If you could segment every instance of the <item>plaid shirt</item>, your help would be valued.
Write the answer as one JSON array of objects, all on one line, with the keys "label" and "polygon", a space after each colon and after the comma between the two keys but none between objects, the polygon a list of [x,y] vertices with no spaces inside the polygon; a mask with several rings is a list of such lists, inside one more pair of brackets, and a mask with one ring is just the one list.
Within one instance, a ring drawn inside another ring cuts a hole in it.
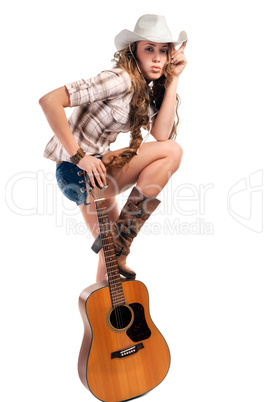
[{"label": "plaid shirt", "polygon": [[[120,132],[128,132],[130,128],[129,117],[130,102],[133,95],[133,91],[131,87],[131,80],[128,74],[125,70],[119,68],[115,68],[108,71],[104,71],[95,77],[87,80],[83,79],[66,85],[70,98],[70,106],[75,108],[68,121],[72,132],[76,139],[79,146],[89,155],[94,155],[98,156],[103,155],[110,150],[110,144],[116,140],[117,136]],[[47,145],[44,152],[44,157],[48,158],[55,161],[70,161],[70,156],[63,147],[57,137],[53,136]]]}]

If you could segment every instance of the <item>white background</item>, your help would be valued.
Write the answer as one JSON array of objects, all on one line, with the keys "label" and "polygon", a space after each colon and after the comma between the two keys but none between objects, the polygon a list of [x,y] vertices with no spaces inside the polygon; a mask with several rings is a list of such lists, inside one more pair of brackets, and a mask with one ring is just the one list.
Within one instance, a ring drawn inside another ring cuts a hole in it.
[{"label": "white background", "polygon": [[[185,52],[189,63],[180,78],[178,90],[182,103],[179,110],[181,124],[177,140],[184,148],[184,158],[180,169],[160,196],[162,204],[133,244],[129,263],[149,289],[151,316],[165,337],[171,350],[172,362],[168,376],[159,387],[143,397],[144,402],[168,400],[186,402],[207,401],[250,401],[267,402],[268,349],[267,304],[267,199],[267,70],[267,15],[264,1],[160,1],[112,1],[92,2],[84,0],[48,0],[42,3],[25,0],[7,3],[2,10],[1,33],[1,182],[3,186],[1,228],[2,237],[1,292],[1,401],[92,401],[96,399],[81,385],[77,372],[77,359],[83,334],[83,327],[78,308],[78,298],[81,291],[95,280],[97,258],[90,249],[92,239],[86,231],[79,211],[63,199],[56,186],[54,175],[55,165],[42,157],[43,151],[52,134],[38,103],[40,97],[51,90],[78,79],[90,77],[110,67],[114,51],[113,38],[123,28],[133,29],[139,16],[148,13],[165,15],[175,39],[181,30],[186,30],[189,38]],[[120,148],[129,142],[126,135],[115,144]],[[123,195],[118,201],[122,205],[125,199]]]}]

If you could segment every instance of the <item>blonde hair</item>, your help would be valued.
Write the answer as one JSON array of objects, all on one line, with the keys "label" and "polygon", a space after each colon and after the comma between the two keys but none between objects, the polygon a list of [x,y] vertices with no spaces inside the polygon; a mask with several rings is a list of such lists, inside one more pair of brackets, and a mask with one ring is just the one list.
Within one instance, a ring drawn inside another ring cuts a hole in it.
[{"label": "blonde hair", "polygon": [[[127,71],[132,81],[133,96],[130,105],[130,111],[129,115],[130,119],[130,130],[131,136],[129,146],[120,154],[112,158],[106,165],[111,167],[120,168],[130,161],[137,152],[143,140],[141,132],[141,128],[149,130],[149,117],[148,112],[151,101],[158,111],[159,110],[163,100],[165,89],[172,80],[173,77],[171,59],[171,46],[169,43],[167,63],[164,70],[164,74],[157,80],[153,81],[153,86],[150,88],[138,68],[136,58],[134,57],[137,47],[137,42],[134,42],[128,47],[115,53],[113,61],[115,62],[115,67],[121,68]],[[179,122],[178,109],[180,102],[180,98],[176,94],[176,120],[173,125],[169,139],[173,139],[176,138],[177,127]]]}]

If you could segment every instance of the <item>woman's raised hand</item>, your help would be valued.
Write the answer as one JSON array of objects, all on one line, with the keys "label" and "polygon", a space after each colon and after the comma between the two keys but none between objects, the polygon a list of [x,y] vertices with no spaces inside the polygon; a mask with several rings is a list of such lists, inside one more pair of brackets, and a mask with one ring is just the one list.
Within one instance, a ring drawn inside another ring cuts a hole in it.
[{"label": "woman's raised hand", "polygon": [[85,155],[80,161],[77,166],[82,169],[86,171],[88,173],[90,180],[92,186],[95,187],[96,183],[95,182],[95,178],[97,181],[101,188],[102,187],[106,185],[106,179],[105,172],[106,174],[106,169],[102,161],[99,159],[93,156],[87,155]]},{"label": "woman's raised hand", "polygon": [[174,45],[171,55],[171,62],[174,66],[173,73],[177,76],[179,76],[184,69],[187,63],[187,60],[184,54],[184,50],[186,46],[187,42],[186,40],[185,42],[183,42],[178,50],[175,50]]}]

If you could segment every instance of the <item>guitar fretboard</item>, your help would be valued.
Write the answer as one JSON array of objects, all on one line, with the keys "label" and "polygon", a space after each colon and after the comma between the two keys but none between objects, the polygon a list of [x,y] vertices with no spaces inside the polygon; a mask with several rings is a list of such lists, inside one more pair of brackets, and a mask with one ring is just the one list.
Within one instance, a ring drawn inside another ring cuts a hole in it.
[{"label": "guitar fretboard", "polygon": [[108,215],[106,203],[105,199],[101,199],[96,201],[95,202],[97,213],[100,230],[100,234],[102,241],[103,248],[106,265],[108,279],[111,297],[113,307],[116,307],[125,303],[124,295],[116,256],[114,246],[112,235],[110,228],[110,223]]}]

